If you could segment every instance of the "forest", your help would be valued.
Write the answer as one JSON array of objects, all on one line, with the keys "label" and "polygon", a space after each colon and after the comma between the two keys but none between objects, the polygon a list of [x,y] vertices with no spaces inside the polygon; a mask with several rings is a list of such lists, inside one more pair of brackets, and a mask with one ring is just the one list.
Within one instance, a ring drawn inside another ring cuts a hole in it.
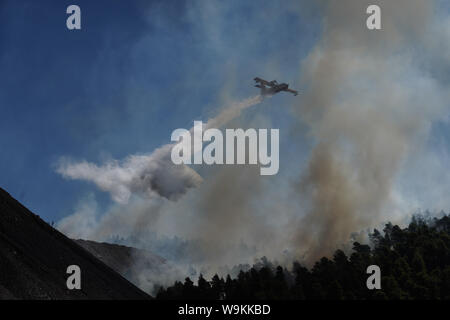
[{"label": "forest", "polygon": [[[189,277],[183,282],[178,281],[168,288],[160,288],[157,294],[157,299],[168,300],[178,299],[183,300],[215,300],[250,299],[263,300],[267,299],[280,300],[425,300],[450,300],[450,215],[445,215],[440,218],[427,218],[416,214],[405,229],[390,223],[386,224],[382,232],[376,229],[369,235],[369,244],[353,243],[353,250],[347,255],[341,250],[337,250],[331,258],[323,257],[309,269],[295,261],[290,269],[272,265],[269,261],[263,266],[254,267],[246,271],[241,271],[235,279],[228,275],[225,279],[216,275],[208,282],[201,274],[195,284]],[[365,282],[369,276],[366,272],[368,265],[378,265],[381,270],[381,289],[368,290]]]}]

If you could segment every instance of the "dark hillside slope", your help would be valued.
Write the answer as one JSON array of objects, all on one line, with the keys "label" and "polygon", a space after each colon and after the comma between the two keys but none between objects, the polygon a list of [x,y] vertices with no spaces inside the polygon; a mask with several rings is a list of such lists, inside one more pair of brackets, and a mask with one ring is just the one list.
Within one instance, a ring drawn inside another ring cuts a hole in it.
[{"label": "dark hillside slope", "polygon": [[122,245],[107,243],[101,243],[93,241],[79,239],[74,241],[91,253],[97,258],[109,266],[128,280],[135,284],[139,284],[138,276],[144,271],[147,275],[152,273],[157,274],[165,271],[170,267],[165,259],[148,251]]},{"label": "dark hillside slope", "polygon": [[[150,297],[76,243],[53,228],[14,199],[0,187],[0,299],[141,299],[149,299]],[[69,265],[78,265],[81,269],[81,290],[68,290],[66,286],[67,275],[66,270]]]}]

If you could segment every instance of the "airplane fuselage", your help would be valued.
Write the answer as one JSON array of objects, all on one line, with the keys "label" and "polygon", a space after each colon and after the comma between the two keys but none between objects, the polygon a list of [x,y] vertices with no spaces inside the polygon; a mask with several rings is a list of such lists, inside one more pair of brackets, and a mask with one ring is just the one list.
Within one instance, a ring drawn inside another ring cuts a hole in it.
[{"label": "airplane fuselage", "polygon": [[255,87],[261,88],[261,94],[264,95],[273,95],[279,92],[284,91],[287,89],[288,89],[288,84],[283,83],[281,84],[275,85],[271,87],[267,87],[263,85],[258,85]]},{"label": "airplane fuselage", "polygon": [[283,83],[279,84],[276,80],[268,81],[257,77],[253,79],[258,83],[254,86],[261,89],[261,94],[262,96],[269,95],[273,95],[279,92],[284,91],[290,92],[297,96],[298,92],[289,88],[289,86],[287,83]]}]

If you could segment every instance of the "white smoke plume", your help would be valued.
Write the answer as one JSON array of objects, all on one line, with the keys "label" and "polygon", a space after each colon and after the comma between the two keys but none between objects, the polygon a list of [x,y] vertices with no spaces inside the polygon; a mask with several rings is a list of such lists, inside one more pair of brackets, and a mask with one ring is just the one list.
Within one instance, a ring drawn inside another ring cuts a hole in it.
[{"label": "white smoke plume", "polygon": [[[82,180],[93,182],[99,189],[110,193],[113,200],[119,203],[126,204],[129,200],[131,195],[134,194],[150,198],[156,195],[172,200],[176,200],[190,188],[198,186],[203,179],[192,169],[185,165],[174,165],[170,157],[173,144],[167,144],[146,155],[131,155],[123,161],[110,161],[100,166],[86,161],[76,162],[65,159],[61,159],[57,168],[57,172],[67,179]],[[205,129],[221,127],[231,120],[239,116],[244,109],[259,103],[263,100],[261,96],[256,96],[233,104],[225,109],[217,116],[207,121],[204,125]]]}]

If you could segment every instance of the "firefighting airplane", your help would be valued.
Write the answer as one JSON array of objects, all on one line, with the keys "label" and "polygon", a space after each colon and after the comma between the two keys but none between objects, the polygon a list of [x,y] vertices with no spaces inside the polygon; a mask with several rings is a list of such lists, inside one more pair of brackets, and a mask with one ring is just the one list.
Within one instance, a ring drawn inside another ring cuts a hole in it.
[{"label": "firefighting airplane", "polygon": [[298,92],[289,88],[289,85],[285,83],[277,84],[279,83],[275,80],[270,81],[270,82],[260,78],[256,77],[255,76],[254,80],[257,84],[254,86],[261,89],[261,94],[262,96],[269,95],[273,95],[279,92],[284,91],[293,93],[295,97],[296,96],[298,95]]}]

